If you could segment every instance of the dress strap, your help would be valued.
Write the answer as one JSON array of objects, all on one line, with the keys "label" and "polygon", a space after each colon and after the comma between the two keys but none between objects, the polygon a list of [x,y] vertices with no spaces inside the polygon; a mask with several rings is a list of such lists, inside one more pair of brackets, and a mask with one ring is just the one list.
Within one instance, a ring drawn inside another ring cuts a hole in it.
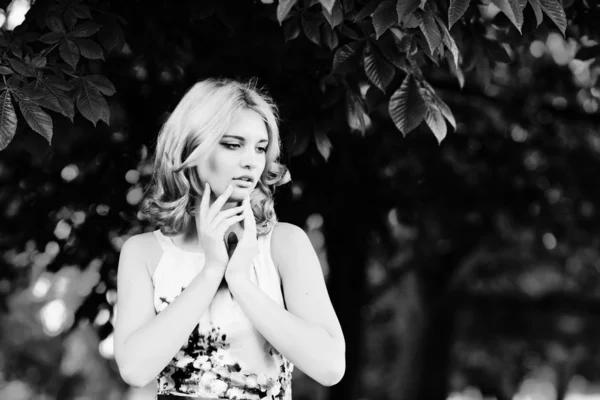
[{"label": "dress strap", "polygon": [[163,251],[166,251],[174,247],[175,247],[173,243],[170,238],[166,236],[159,229],[154,231],[154,233]]}]

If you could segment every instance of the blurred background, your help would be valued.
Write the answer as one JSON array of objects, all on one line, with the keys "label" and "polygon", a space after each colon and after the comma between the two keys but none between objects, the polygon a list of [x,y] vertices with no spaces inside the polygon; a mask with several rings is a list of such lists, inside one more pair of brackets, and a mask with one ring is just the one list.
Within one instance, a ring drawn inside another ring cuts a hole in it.
[{"label": "blurred background", "polygon": [[416,0],[182,1],[178,2],[65,0],[3,1],[1,48],[0,179],[0,400],[151,400],[156,387],[131,388],[120,379],[113,355],[113,323],[117,309],[116,272],[120,248],[129,236],[155,229],[137,218],[137,209],[152,172],[151,157],[160,126],[191,84],[206,77],[257,78],[273,97],[281,110],[282,162],[290,169],[292,180],[275,192],[277,217],[305,229],[317,251],[347,343],[347,370],[342,382],[325,389],[296,369],[293,382],[294,400],[465,399],[563,400],[600,399],[600,238],[598,206],[600,202],[599,33],[600,7],[596,0]]}]

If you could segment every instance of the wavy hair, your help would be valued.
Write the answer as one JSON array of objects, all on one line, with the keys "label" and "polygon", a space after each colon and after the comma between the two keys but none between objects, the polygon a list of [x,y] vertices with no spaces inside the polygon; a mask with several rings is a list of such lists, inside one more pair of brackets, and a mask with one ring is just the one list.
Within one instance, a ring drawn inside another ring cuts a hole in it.
[{"label": "wavy hair", "polygon": [[141,205],[139,216],[154,223],[165,235],[176,235],[182,233],[194,217],[196,201],[203,195],[203,187],[195,167],[198,157],[206,157],[218,144],[222,136],[226,133],[240,111],[252,110],[258,114],[265,123],[269,138],[266,154],[266,164],[257,186],[250,195],[250,199],[259,235],[266,235],[273,227],[277,221],[274,209],[273,193],[276,187],[289,181],[289,174],[284,166],[278,162],[280,154],[280,141],[278,125],[277,109],[271,97],[257,86],[256,80],[242,82],[226,79],[208,79],[197,83],[188,90],[164,124],[158,135],[155,153],[153,157],[153,175]]}]

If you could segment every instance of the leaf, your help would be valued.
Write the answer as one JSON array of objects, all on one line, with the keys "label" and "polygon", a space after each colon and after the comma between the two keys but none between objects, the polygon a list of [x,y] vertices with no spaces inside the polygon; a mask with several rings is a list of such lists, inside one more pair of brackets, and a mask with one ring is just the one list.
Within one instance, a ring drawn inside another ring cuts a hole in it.
[{"label": "leaf", "polygon": [[387,0],[382,3],[377,8],[372,15],[372,21],[374,29],[375,29],[376,37],[377,39],[391,27],[397,23],[397,16],[394,9],[395,5],[393,0]]},{"label": "leaf", "polygon": [[564,11],[559,0],[539,0],[541,4],[541,7],[545,13],[546,13],[559,29],[564,37],[566,31],[567,23],[566,16]]},{"label": "leaf", "polygon": [[433,105],[429,105],[425,117],[426,124],[427,124],[440,144],[446,136],[447,130],[446,124],[442,115],[439,109]]},{"label": "leaf", "polygon": [[65,33],[66,31],[62,20],[59,15],[55,14],[48,14],[46,17],[46,23],[48,27],[52,32],[59,33]]},{"label": "leaf", "polygon": [[277,8],[277,19],[281,25],[291,10],[294,5],[296,4],[297,0],[280,0],[278,5]]},{"label": "leaf", "polygon": [[509,19],[516,28],[520,33],[523,23],[523,13],[521,7],[518,2],[518,0],[491,0]]},{"label": "leaf", "polygon": [[351,42],[337,49],[334,55],[332,71],[338,71],[346,62],[350,61],[354,58],[358,58],[362,49],[363,42],[355,41],[356,42]]},{"label": "leaf", "polygon": [[54,70],[61,79],[65,77],[61,76],[64,74],[73,74],[77,71],[73,67],[65,63],[57,62],[56,62],[53,67]]},{"label": "leaf", "polygon": [[321,24],[321,31],[322,42],[331,50],[335,49],[339,43],[339,39],[337,33],[327,24]]},{"label": "leaf", "polygon": [[408,74],[404,80],[400,88],[391,96],[389,104],[389,113],[395,125],[404,136],[419,125],[423,120],[427,111],[427,107],[420,93],[417,81],[412,74]]},{"label": "leaf", "polygon": [[15,72],[11,69],[5,66],[0,66],[0,74],[5,75],[10,75],[14,73]]},{"label": "leaf", "polygon": [[33,130],[41,135],[51,144],[51,141],[53,133],[53,123],[51,117],[36,104],[26,100],[19,101],[19,106],[22,114],[28,124]]},{"label": "leaf", "polygon": [[65,39],[61,41],[59,48],[60,55],[63,60],[73,68],[75,68],[79,60],[79,50],[76,44],[72,41],[68,39]]},{"label": "leaf", "polygon": [[[7,82],[9,88],[14,89],[18,89],[20,88],[20,84],[24,81],[24,79],[21,75],[15,74],[10,77]],[[13,96],[17,97],[17,93],[20,91],[16,90],[13,92]]]},{"label": "leaf", "polygon": [[377,8],[381,2],[380,0],[371,0],[370,2],[365,5],[357,15],[353,18],[353,22],[356,22],[365,18],[372,15],[373,13]]},{"label": "leaf", "polygon": [[543,21],[543,17],[542,8],[539,0],[528,0],[529,3],[533,10],[534,11],[537,23],[536,27],[540,27],[539,26]]},{"label": "leaf", "polygon": [[336,0],[319,0],[319,1],[324,9],[326,9],[331,15],[334,6],[336,2]]},{"label": "leaf", "polygon": [[332,28],[337,26],[343,22],[344,17],[344,13],[342,8],[339,2],[336,2],[334,5],[333,10],[331,14],[327,12],[328,11],[324,8],[323,7],[322,12]]},{"label": "leaf", "polygon": [[120,25],[115,19],[111,18],[106,21],[98,33],[98,37],[99,41],[105,49],[109,52],[114,49],[120,51],[123,47],[125,43],[124,33]]},{"label": "leaf", "polygon": [[593,45],[595,46],[587,47],[581,47],[577,52],[574,58],[577,59],[585,61],[596,57],[600,55],[600,45]]},{"label": "leaf", "polygon": [[445,45],[450,51],[452,55],[452,60],[457,68],[460,64],[460,53],[455,41],[448,29],[442,20],[435,13],[434,16],[442,33],[442,39]]},{"label": "leaf", "polygon": [[[46,93],[44,97],[38,100],[38,104],[46,108],[59,113],[67,117],[72,121],[74,116],[74,106],[73,101],[60,87],[74,88],[67,83],[68,86],[56,83],[49,79],[45,79],[38,82],[43,86]],[[53,77],[47,77],[51,78],[58,79]]]},{"label": "leaf", "polygon": [[371,42],[368,42],[364,50],[364,67],[367,76],[372,83],[384,93],[385,93],[387,87],[393,78],[395,73],[394,67],[390,64],[387,61],[379,52]]},{"label": "leaf", "polygon": [[418,9],[420,2],[419,0],[397,0],[396,7],[396,12],[398,21],[401,21],[408,16],[412,15],[412,13]]},{"label": "leaf", "polygon": [[295,17],[288,19],[283,22],[283,30],[286,43],[287,42],[296,39],[299,35],[301,31],[300,16],[296,15]]},{"label": "leaf", "polygon": [[355,29],[351,28],[344,24],[340,25],[342,26],[338,26],[338,30],[340,34],[350,39],[356,40],[360,40],[362,38],[361,36]]},{"label": "leaf", "polygon": [[[431,51],[424,35],[418,35],[416,38],[416,43],[417,41],[418,45],[422,50],[422,55],[424,55],[428,57],[436,66],[439,66],[439,62],[437,54],[438,50],[439,47],[443,47],[444,46],[440,45],[434,49],[434,52]],[[420,55],[416,55],[416,57],[421,57]]]},{"label": "leaf", "polygon": [[33,68],[29,65],[25,64],[23,61],[16,58],[8,58],[8,61],[14,71],[23,76],[29,77],[33,77],[35,76],[35,72]]},{"label": "leaf", "polygon": [[74,39],[74,40],[78,47],[81,55],[82,56],[89,59],[99,59],[104,60],[104,56],[102,47],[97,43],[90,39],[84,38],[82,39]]},{"label": "leaf", "polygon": [[63,79],[50,75],[46,75],[43,79],[43,84],[48,85],[60,90],[67,91],[73,90],[75,88],[70,83]]},{"label": "leaf", "polygon": [[62,33],[54,32],[50,32],[43,35],[38,40],[46,44],[54,44],[60,41],[60,40],[63,36],[63,34]]},{"label": "leaf", "polygon": [[79,88],[79,92],[77,98],[77,107],[82,115],[96,126],[97,120],[102,120],[109,125],[109,117],[110,115],[108,105],[106,101],[97,88],[85,80],[83,79],[77,79]]},{"label": "leaf", "polygon": [[384,57],[393,65],[397,68],[402,69],[406,68],[405,56],[400,50],[394,38],[394,34],[390,31],[388,31],[377,40],[375,42],[379,50]]},{"label": "leaf", "polygon": [[416,17],[419,19],[419,27],[425,38],[432,54],[434,54],[435,50],[440,44],[442,41],[442,37],[438,27],[433,16],[432,11],[428,9],[424,12],[420,13],[420,16]]},{"label": "leaf", "polygon": [[39,105],[50,110],[57,112],[67,117],[72,121],[74,116],[74,105],[72,100],[65,94],[63,94],[59,97],[52,95],[48,94],[40,99],[36,101]]},{"label": "leaf", "polygon": [[325,20],[319,16],[314,14],[307,13],[302,16],[301,23],[305,34],[308,39],[314,43],[319,46],[321,45],[320,36],[320,26]]},{"label": "leaf", "polygon": [[352,131],[357,131],[363,134],[365,133],[369,118],[366,111],[362,100],[360,96],[355,93],[351,90],[346,90],[346,118],[348,125]]},{"label": "leaf", "polygon": [[37,68],[43,68],[46,66],[47,62],[47,61],[46,57],[41,57],[37,56],[39,57],[34,57],[30,63],[32,67]]},{"label": "leaf", "polygon": [[89,37],[93,35],[100,30],[100,28],[103,26],[93,21],[87,21],[74,27],[72,31],[67,36],[72,37],[82,38]]},{"label": "leaf", "polygon": [[14,43],[10,46],[10,50],[12,54],[19,58],[19,59],[23,57],[23,52],[21,47],[17,45],[13,42]]},{"label": "leaf", "polygon": [[77,17],[74,13],[72,7],[71,9],[67,9],[64,13],[64,18],[68,28],[72,30],[77,21]]},{"label": "leaf", "polygon": [[470,0],[450,0],[450,3],[448,11],[448,19],[449,29],[451,29],[454,24],[464,15],[469,6]]},{"label": "leaf", "polygon": [[92,19],[92,18],[89,7],[85,5],[79,4],[77,4],[73,6],[72,10],[75,16],[76,16],[81,19]]},{"label": "leaf", "polygon": [[431,100],[435,105],[440,110],[442,114],[448,121],[455,130],[456,128],[456,121],[454,116],[451,110],[445,102],[441,98],[434,89],[428,82],[424,81],[425,90],[428,95],[431,99]]},{"label": "leaf", "polygon": [[26,96],[27,99],[32,100],[38,100],[44,97],[45,96],[45,92],[42,88],[38,87],[38,81],[34,81],[29,83],[23,87],[23,92]]},{"label": "leaf", "polygon": [[11,100],[10,92],[9,90],[5,90],[0,93],[0,150],[4,150],[12,140],[16,132],[17,124],[17,116]]},{"label": "leaf", "polygon": [[332,144],[326,133],[323,129],[314,129],[314,136],[316,145],[319,152],[323,157],[326,162],[329,158],[331,152]]},{"label": "leaf", "polygon": [[346,13],[350,13],[354,11],[355,5],[355,0],[341,0],[342,6]]}]

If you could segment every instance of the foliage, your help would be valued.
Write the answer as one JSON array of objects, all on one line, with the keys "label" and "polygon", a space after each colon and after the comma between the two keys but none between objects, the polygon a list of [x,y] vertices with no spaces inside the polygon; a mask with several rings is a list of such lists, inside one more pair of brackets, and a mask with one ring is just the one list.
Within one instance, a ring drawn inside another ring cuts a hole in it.
[{"label": "foliage", "polygon": [[16,103],[22,117],[31,129],[41,135],[51,144],[53,134],[53,118],[44,109],[63,116],[73,121],[76,110],[95,125],[100,119],[108,124],[110,119],[110,111],[104,96],[112,96],[115,92],[114,86],[105,76],[94,74],[94,60],[104,60],[107,52],[121,49],[125,42],[118,18],[113,14],[77,1],[64,0],[51,4],[44,3],[34,6],[27,15],[27,20],[13,31],[5,30],[0,33],[0,50],[2,54],[0,62],[0,73],[2,77],[0,84],[0,150],[5,148],[13,138],[17,129],[17,119]]},{"label": "foliage", "polygon": [[[302,31],[310,41],[320,46],[326,46],[333,52],[332,79],[343,82],[356,80],[354,63],[364,66],[364,76],[371,86],[386,94],[387,110],[396,127],[405,135],[424,121],[440,143],[447,134],[446,120],[455,129],[456,123],[452,112],[423,76],[422,67],[429,62],[450,70],[463,87],[466,74],[476,68],[484,80],[489,80],[487,54],[495,61],[504,62],[511,61],[502,36],[469,41],[469,33],[480,26],[472,22],[476,13],[476,2],[467,0],[435,1],[373,0],[362,6],[352,1],[282,0],[277,6],[277,19],[282,25],[286,40],[295,40]],[[122,32],[114,15],[103,13],[94,17],[89,6],[78,1],[62,0],[46,8],[34,7],[38,31],[25,24],[14,32],[4,32],[0,39],[0,48],[4,48],[0,72],[4,77],[4,83],[0,83],[2,102],[0,121],[0,150],[8,146],[16,131],[16,113],[12,100],[16,101],[23,117],[32,129],[42,135],[50,142],[52,137],[52,118],[41,107],[73,119],[76,105],[78,112],[95,125],[100,120],[109,123],[110,113],[104,97],[114,94],[114,86],[104,77],[89,73],[87,66],[78,64],[81,57],[93,60],[104,60],[105,52],[123,45]],[[544,21],[544,15],[554,23],[564,35],[567,24],[566,15],[558,0],[483,0],[482,5],[494,4],[521,34],[525,28],[532,30],[534,15],[536,27]],[[363,133],[369,129],[367,99],[355,88],[349,87],[347,97],[347,117],[350,128]],[[327,142],[320,139],[322,154],[327,157]],[[526,9],[534,12],[528,19]],[[462,19],[465,23],[456,25]]]},{"label": "foliage", "polygon": [[[334,54],[331,70],[334,78],[342,82],[366,79],[371,87],[379,90],[386,95],[387,110],[396,127],[405,135],[424,121],[440,143],[445,138],[447,130],[446,121],[456,130],[456,123],[452,112],[427,81],[422,71],[424,65],[432,63],[441,68],[448,68],[463,87],[466,74],[474,69],[489,68],[487,54],[493,61],[510,62],[510,57],[506,50],[506,38],[500,35],[490,38],[480,37],[484,33],[477,21],[476,1],[463,0],[439,1],[401,0],[372,0],[362,6],[353,1],[281,0],[277,8],[277,19],[283,26],[287,41],[296,39],[301,31],[315,44],[328,47]],[[524,28],[532,31],[533,17],[525,12],[530,9],[535,13],[536,27],[542,23],[545,15],[565,34],[567,19],[559,0],[493,0],[485,0],[480,5],[494,4],[521,34]],[[350,127],[362,132],[368,130],[368,111],[365,96],[355,92],[348,96],[348,118]],[[356,77],[356,63],[364,66],[364,77]],[[473,39],[473,32],[479,28],[478,36]],[[489,80],[489,74],[483,73],[483,79]]]}]

